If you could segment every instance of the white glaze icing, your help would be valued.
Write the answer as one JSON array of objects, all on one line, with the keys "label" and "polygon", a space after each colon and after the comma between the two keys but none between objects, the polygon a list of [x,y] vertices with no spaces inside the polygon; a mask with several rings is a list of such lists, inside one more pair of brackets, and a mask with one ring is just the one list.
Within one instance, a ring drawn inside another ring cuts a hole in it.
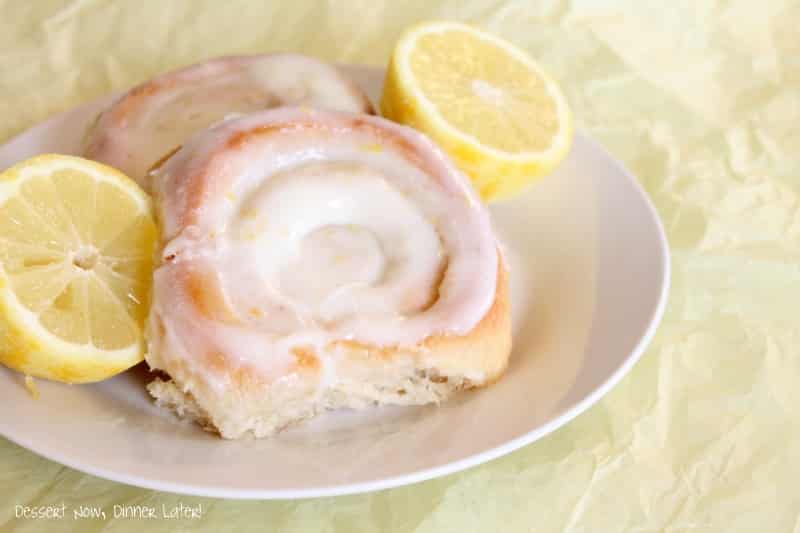
[{"label": "white glaze icing", "polygon": [[[494,300],[498,265],[498,249],[487,211],[466,179],[427,137],[381,118],[286,107],[227,121],[193,137],[153,175],[163,233],[165,263],[156,270],[153,309],[167,333],[150,344],[159,353],[179,354],[200,373],[204,372],[198,355],[211,347],[273,379],[286,379],[294,361],[291,348],[311,346],[318,355],[334,340],[351,340],[380,347],[416,346],[432,335],[460,335],[468,333],[486,314]],[[218,316],[206,317],[184,289],[180,278],[188,271],[205,273],[204,292]],[[335,363],[323,357],[322,381],[335,380]],[[210,384],[223,387],[227,377],[205,377]],[[355,120],[369,127],[352,127]]]}]

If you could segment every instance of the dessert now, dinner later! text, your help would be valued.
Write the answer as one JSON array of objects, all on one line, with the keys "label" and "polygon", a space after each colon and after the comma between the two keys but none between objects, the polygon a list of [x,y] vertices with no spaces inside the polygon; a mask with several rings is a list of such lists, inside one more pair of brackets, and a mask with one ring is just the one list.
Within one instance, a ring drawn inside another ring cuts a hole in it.
[{"label": "dessert now, dinner later! text", "polygon": [[15,505],[14,514],[15,518],[26,520],[59,520],[66,519],[81,520],[92,519],[107,520],[108,518],[121,519],[147,520],[160,519],[174,520],[179,519],[200,519],[203,514],[202,504],[188,505],[182,502],[173,505],[169,504],[153,505],[113,505],[109,512],[103,506],[81,505],[70,507],[63,503],[56,505],[28,506],[19,504]]}]

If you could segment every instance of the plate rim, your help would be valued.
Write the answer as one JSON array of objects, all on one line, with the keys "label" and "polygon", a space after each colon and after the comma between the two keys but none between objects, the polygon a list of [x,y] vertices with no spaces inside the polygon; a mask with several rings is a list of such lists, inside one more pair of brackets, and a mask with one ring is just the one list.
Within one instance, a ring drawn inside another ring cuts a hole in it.
[{"label": "plate rim", "polygon": [[[94,467],[50,450],[43,450],[35,443],[3,433],[4,438],[44,458],[97,477],[132,486],[184,495],[230,499],[253,500],[290,500],[349,495],[379,491],[418,483],[451,474],[483,464],[524,447],[557,430],[593,406],[621,380],[641,358],[653,339],[665,313],[671,282],[671,254],[664,226],[655,206],[639,181],[627,167],[600,144],[582,130],[576,130],[576,135],[593,150],[609,161],[616,171],[625,179],[642,201],[655,225],[657,244],[661,257],[661,284],[656,305],[648,319],[647,326],[633,349],[619,366],[597,387],[579,401],[537,428],[484,451],[440,465],[380,479],[335,485],[307,487],[300,489],[238,489],[165,481]],[[105,95],[51,117],[8,139],[2,146],[15,142],[35,128],[43,128],[69,114],[78,113],[95,105],[100,101],[110,99],[114,95]],[[359,65],[347,65],[351,68],[377,70],[381,67]]]}]

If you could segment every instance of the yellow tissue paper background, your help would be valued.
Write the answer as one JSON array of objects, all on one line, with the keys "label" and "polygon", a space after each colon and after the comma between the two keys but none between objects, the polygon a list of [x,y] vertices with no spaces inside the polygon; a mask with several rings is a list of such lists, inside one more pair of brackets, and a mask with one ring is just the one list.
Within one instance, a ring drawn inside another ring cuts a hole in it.
[{"label": "yellow tissue paper background", "polygon": [[[457,19],[472,22],[520,45],[544,63],[563,84],[580,127],[604,144],[638,176],[665,222],[672,250],[674,279],[665,319],[647,353],[622,383],[593,408],[559,431],[502,459],[445,478],[373,494],[290,502],[239,502],[170,495],[109,482],[62,467],[0,438],[0,528],[18,531],[163,531],[199,527],[212,531],[353,532],[392,531],[523,532],[767,532],[800,531],[800,167],[800,1],[678,0],[671,2],[608,0],[291,1],[287,2],[196,0],[105,1],[0,0],[0,143],[53,114],[143,80],[162,71],[220,54],[291,50],[333,61],[384,65],[401,28],[423,19]],[[77,506],[203,504],[203,518],[195,521],[33,521],[14,518],[14,505],[58,505]]]}]

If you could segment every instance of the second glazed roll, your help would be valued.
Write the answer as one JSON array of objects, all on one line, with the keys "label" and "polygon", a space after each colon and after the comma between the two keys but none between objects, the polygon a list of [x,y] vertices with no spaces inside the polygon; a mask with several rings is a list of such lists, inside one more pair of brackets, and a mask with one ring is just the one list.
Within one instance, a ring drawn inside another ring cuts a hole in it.
[{"label": "second glazed roll", "polygon": [[371,113],[372,107],[364,93],[333,66],[309,57],[296,54],[266,54],[262,55],[219,57],[163,74],[131,89],[116,100],[109,108],[102,112],[87,133],[85,152],[86,156],[119,169],[135,180],[148,192],[151,185],[146,171],[163,157],[177,148],[192,134],[228,117],[281,106],[311,106],[323,109]]},{"label": "second glazed roll", "polygon": [[440,401],[458,390],[483,385],[497,378],[506,367],[510,349],[510,315],[506,272],[487,212],[467,180],[425,136],[378,117],[285,107],[224,122],[194,137],[152,175],[163,235],[161,264],[156,271],[148,336],[150,365],[166,372],[172,380],[154,382],[149,389],[159,401],[232,438],[250,431],[259,437],[329,408],[377,404],[417,404]]}]

